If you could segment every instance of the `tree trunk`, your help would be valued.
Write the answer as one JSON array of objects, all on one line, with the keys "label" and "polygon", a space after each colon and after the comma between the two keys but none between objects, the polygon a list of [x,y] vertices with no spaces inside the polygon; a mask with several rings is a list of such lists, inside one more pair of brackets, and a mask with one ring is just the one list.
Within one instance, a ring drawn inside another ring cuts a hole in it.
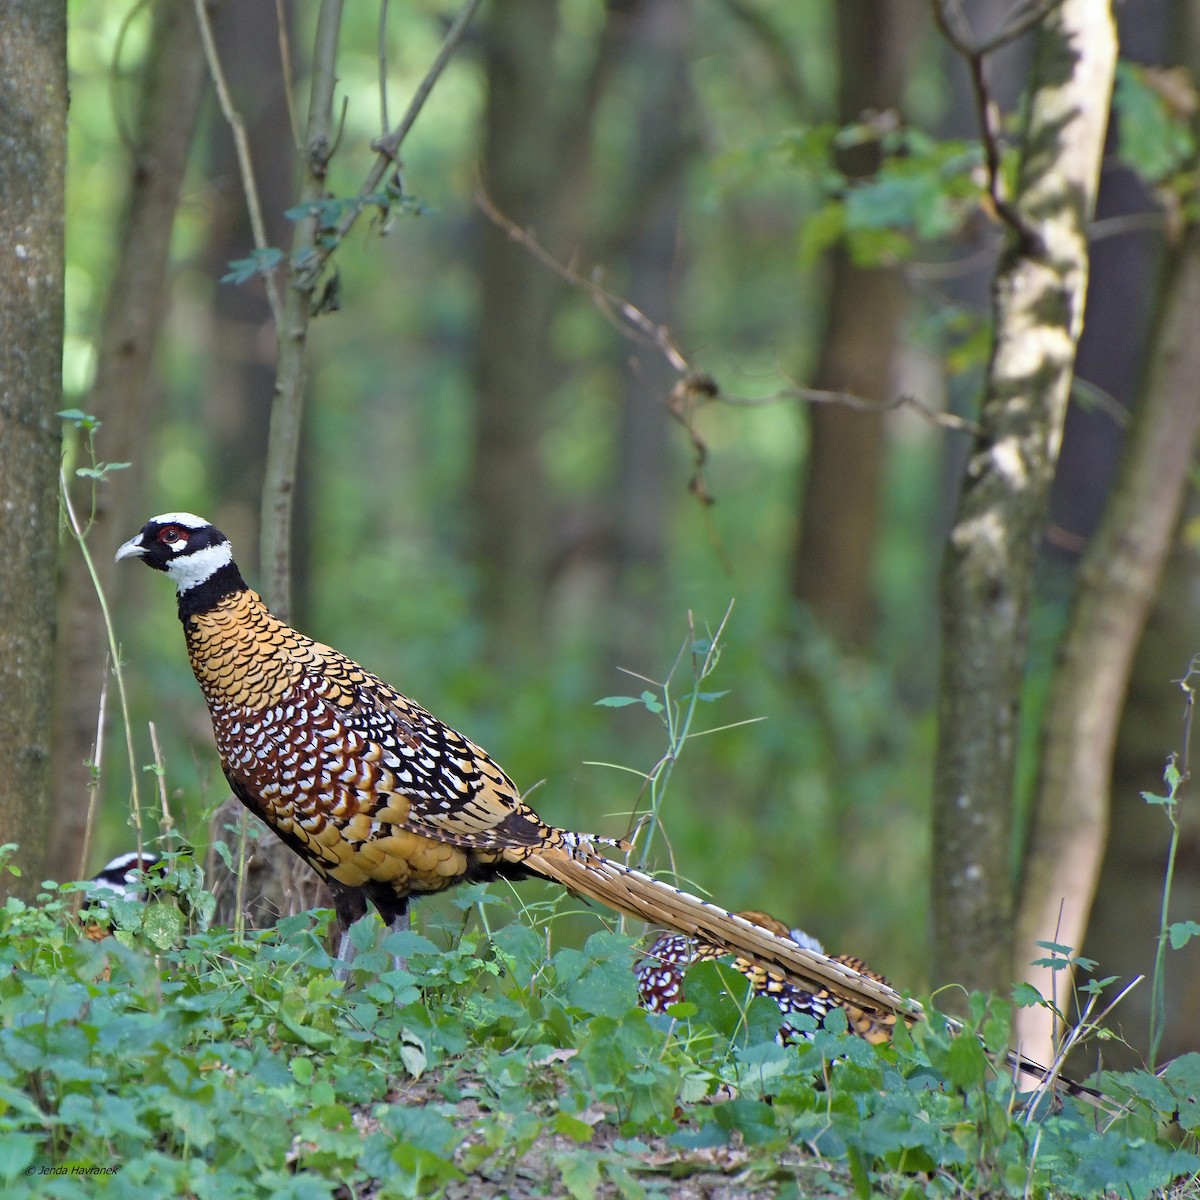
[{"label": "tree trunk", "polygon": [[[153,6],[153,25],[143,67],[138,128],[130,164],[130,182],[97,350],[96,379],[84,407],[101,421],[96,452],[106,461],[136,462],[138,471],[117,472],[96,490],[93,558],[100,585],[108,595],[114,577],[110,547],[127,538],[141,522],[134,510],[139,493],[135,481],[144,474],[150,369],[166,304],[166,286],[171,233],[206,76],[203,53],[191,0],[168,0]],[[66,558],[60,588],[60,638],[55,726],[60,740],[54,763],[54,824],[50,875],[72,879],[88,868],[81,860],[88,803],[89,760],[94,759],[98,700],[107,656],[107,639],[83,556],[72,551]],[[90,496],[81,505],[85,512],[90,506]]]},{"label": "tree trunk", "polygon": [[[510,663],[525,661],[544,643],[546,589],[555,550],[540,447],[545,427],[548,398],[559,376],[550,341],[554,305],[563,292],[562,282],[503,230],[484,220],[479,229],[478,269],[480,305],[474,369],[476,405],[469,492],[473,560],[479,574],[478,609],[489,629],[491,654]],[[543,247],[560,258],[566,253],[591,154],[593,115],[623,42],[617,35],[643,7],[642,0],[610,4],[589,65],[578,78],[554,69],[559,0],[496,0],[485,33],[487,93],[482,154],[483,184],[496,208],[519,227],[531,230]]]},{"label": "tree trunk", "polygon": [[3,874],[0,888],[32,896],[42,879],[49,829],[50,769],[54,752],[52,711],[55,635],[55,590],[58,538],[57,475],[60,451],[61,366],[63,342],[64,221],[67,106],[66,5],[60,0],[9,0],[0,17],[0,205],[5,227],[0,250],[4,287],[0,291],[0,525],[0,842],[19,842],[20,880]]},{"label": "tree trunk", "polygon": [[[641,310],[669,328],[674,325],[681,270],[679,239],[684,167],[693,144],[688,131],[692,107],[686,50],[691,23],[687,0],[662,0],[644,7],[630,24],[626,75],[640,87],[637,149],[628,171],[629,187],[619,251],[628,266],[628,293]],[[616,441],[617,469],[611,508],[616,517],[613,543],[614,593],[608,618],[612,665],[630,667],[652,661],[658,656],[667,537],[666,522],[671,430],[666,415],[666,401],[678,376],[657,350],[637,352],[623,339],[617,350],[623,365],[624,393]]]},{"label": "tree trunk", "polygon": [[1094,203],[1116,56],[1116,38],[1110,6],[1103,0],[1066,0],[1050,10],[1039,32],[1013,209],[1025,232],[1013,236],[1001,259],[993,291],[994,343],[985,381],[980,434],[973,448],[943,569],[941,615],[943,636],[934,803],[933,908],[935,982],[958,981],[974,989],[999,989],[1012,978],[1012,816],[1017,712],[1024,669],[1034,552],[1047,504],[1083,318],[1087,269],[1086,228]]},{"label": "tree trunk", "polygon": [[[1138,408],[1121,472],[1098,532],[1084,562],[1070,626],[1061,647],[1045,724],[1041,766],[1017,927],[1016,968],[1046,995],[1051,994],[1049,972],[1026,966],[1038,953],[1035,940],[1050,940],[1081,948],[1107,838],[1110,778],[1116,736],[1133,657],[1162,572],[1189,479],[1200,422],[1200,340],[1194,336],[1194,315],[1200,305],[1200,233],[1191,231],[1166,294],[1163,317],[1144,398]],[[1045,1055],[1053,1032],[1050,1015],[1040,1008],[1023,1010],[1019,1027],[1023,1045],[1032,1056]],[[1069,980],[1061,974],[1057,982],[1060,996]]]},{"label": "tree trunk", "polygon": [[[550,525],[539,449],[547,396],[555,377],[548,334],[552,303],[561,286],[557,279],[503,231],[486,222],[480,226],[480,312],[475,370],[477,411],[469,489],[475,560],[479,571],[479,609],[491,629],[495,646],[509,646],[520,656],[539,629]],[[563,185],[555,163],[547,160],[544,141],[556,131],[554,74],[551,70],[559,0],[501,0],[493,6],[487,26],[486,65],[488,94],[482,155],[483,182],[499,210],[522,227],[531,228],[547,250],[561,252],[555,190]]]},{"label": "tree trunk", "polygon": [[[811,607],[820,622],[847,646],[863,647],[873,627],[871,581],[878,527],[880,492],[885,459],[885,431],[882,415],[854,411],[838,405],[814,405],[809,412],[810,439],[802,500],[802,524],[792,563],[792,594]],[[903,283],[895,269],[858,267],[840,247],[832,254],[828,301],[829,319],[812,385],[818,389],[846,392],[880,401],[888,399],[893,387],[895,347],[903,309]],[[914,47],[917,18],[926,6],[916,0],[845,0],[835,5],[840,76],[838,122],[852,122],[867,112],[886,110],[900,105]],[[879,148],[865,144],[841,153],[840,167],[850,176],[868,176],[878,168]]]},{"label": "tree trunk", "polygon": [[[259,548],[263,483],[274,382],[277,338],[261,279],[244,284],[218,284],[214,294],[201,398],[205,424],[213,439],[212,492],[218,499],[211,519],[230,537],[247,578],[261,582]],[[294,203],[296,158],[284,88],[273,71],[263,78],[263,47],[274,48],[278,37],[276,12],[271,5],[224,4],[213,15],[214,39],[230,90],[241,115],[254,167],[268,245],[285,246],[292,228],[284,213]],[[216,118],[209,131],[207,157],[213,195],[213,213],[203,257],[204,274],[217,280],[226,274],[230,261],[247,258],[253,249],[253,236],[239,176],[235,146],[227,123]],[[302,588],[296,598],[303,609]]]}]

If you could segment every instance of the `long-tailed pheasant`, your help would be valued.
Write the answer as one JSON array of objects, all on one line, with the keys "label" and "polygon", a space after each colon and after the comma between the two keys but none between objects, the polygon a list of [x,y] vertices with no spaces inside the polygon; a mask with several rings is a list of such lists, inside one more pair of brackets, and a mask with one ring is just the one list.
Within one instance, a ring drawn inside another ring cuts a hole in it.
[{"label": "long-tailed pheasant", "polygon": [[102,941],[111,934],[108,900],[114,898],[145,901],[148,896],[148,875],[162,860],[162,856],[155,851],[144,849],[140,854],[136,851],[122,853],[105,864],[90,880],[89,894],[81,910],[84,934],[90,941]]},{"label": "long-tailed pheasant", "polygon": [[276,619],[241,577],[227,537],[201,517],[180,512],[156,516],[116,552],[117,560],[135,557],[173,579],[191,665],[207,701],[222,765],[233,792],[327,881],[344,938],[339,957],[349,951],[344,932],[372,903],[391,926],[404,928],[411,894],[437,892],[469,879],[542,877],[611,908],[722,947],[815,993],[827,992],[887,1021],[899,1013],[915,1020],[921,1009],[885,984],[757,924],[602,855],[596,849],[619,842],[548,826],[522,798],[515,784],[483,750],[350,659]]}]

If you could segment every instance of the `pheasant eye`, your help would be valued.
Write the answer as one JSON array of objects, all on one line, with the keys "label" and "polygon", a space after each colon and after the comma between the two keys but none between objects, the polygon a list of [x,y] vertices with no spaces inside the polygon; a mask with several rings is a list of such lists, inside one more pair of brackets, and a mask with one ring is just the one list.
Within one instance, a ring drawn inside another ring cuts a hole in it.
[{"label": "pheasant eye", "polygon": [[158,535],[159,542],[177,549],[187,541],[187,531],[176,525],[169,525],[162,528]]}]

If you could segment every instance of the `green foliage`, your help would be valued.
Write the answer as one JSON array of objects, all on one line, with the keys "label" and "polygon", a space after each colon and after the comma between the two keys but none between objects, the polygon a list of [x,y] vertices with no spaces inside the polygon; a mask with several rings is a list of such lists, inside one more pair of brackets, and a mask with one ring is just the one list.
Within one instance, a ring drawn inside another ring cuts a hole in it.
[{"label": "green foliage", "polygon": [[1196,101],[1192,85],[1174,76],[1174,91],[1178,92],[1182,85],[1187,91],[1184,105],[1172,104],[1170,94],[1173,89],[1163,86],[1172,76],[1160,68],[1148,67],[1122,60],[1118,64],[1113,102],[1118,119],[1119,138],[1118,153],[1121,160],[1150,184],[1160,184],[1194,164],[1196,148],[1186,104]]},{"label": "green foliage", "polygon": [[[1143,1072],[1104,1078],[1114,1109],[1101,1123],[1074,1101],[1024,1112],[993,1056],[1007,1030],[1007,1011],[973,997],[971,1028],[957,1037],[935,1018],[880,1050],[849,1034],[840,1011],[796,1046],[778,1044],[779,1010],[761,997],[748,1001],[746,979],[720,962],[699,964],[687,977],[688,1002],[666,1018],[636,1008],[630,939],[601,931],[579,948],[548,950],[544,935],[521,923],[499,926],[490,937],[467,929],[448,950],[416,932],[392,936],[372,918],[356,924],[352,983],[333,981],[323,941],[330,913],[302,914],[246,941],[220,929],[163,936],[152,914],[182,890],[197,899],[188,862],[178,861],[148,905],[108,903],[118,936],[89,941],[70,915],[70,891],[49,885],[35,907],[11,899],[0,912],[0,1173],[6,1196],[332,1196],[349,1192],[409,1197],[502,1194],[514,1171],[546,1193],[586,1197],[607,1186],[624,1196],[645,1196],[665,1162],[675,1176],[708,1169],[714,1153],[734,1157],[748,1190],[804,1179],[805,1194],[1104,1196],[1116,1180],[1122,1195],[1139,1200],[1200,1168],[1194,1149],[1200,1122],[1200,1055],[1185,1056],[1156,1077]],[[1157,1124],[1172,1118],[1182,1132],[1182,1145],[1160,1137]],[[478,887],[460,907],[495,907]]]},{"label": "green foliage", "polygon": [[[951,237],[979,206],[982,197],[979,172],[983,156],[976,143],[954,140],[939,140],[911,127],[891,129],[868,124],[839,127],[828,125],[802,128],[786,136],[781,145],[790,162],[807,176],[823,199],[805,223],[800,242],[801,262],[809,266],[832,245],[843,242],[857,265],[870,266],[907,260],[921,244]],[[876,146],[881,160],[876,170],[867,178],[848,177],[836,164],[836,152],[864,145]]]}]

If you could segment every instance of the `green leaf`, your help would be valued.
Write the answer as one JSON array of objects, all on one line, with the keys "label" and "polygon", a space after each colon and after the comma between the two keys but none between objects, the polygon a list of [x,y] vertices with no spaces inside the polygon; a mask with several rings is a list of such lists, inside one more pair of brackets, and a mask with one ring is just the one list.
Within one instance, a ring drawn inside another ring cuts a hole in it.
[{"label": "green leaf", "polygon": [[964,1090],[980,1085],[986,1076],[987,1061],[983,1046],[977,1038],[967,1032],[953,1039],[945,1058],[945,1073],[950,1082]]},{"label": "green leaf", "polygon": [[780,1136],[776,1115],[773,1107],[761,1101],[739,1097],[717,1107],[714,1114],[716,1122],[725,1130],[739,1132],[746,1144],[760,1144],[773,1141]]},{"label": "green leaf", "polygon": [[1026,982],[1022,981],[1013,986],[1011,994],[1014,1003],[1023,1008],[1033,1007],[1043,1003],[1043,997],[1036,987]]},{"label": "green leaf", "polygon": [[1165,806],[1172,804],[1174,802],[1172,797],[1168,796],[1162,796],[1143,790],[1140,794],[1144,802],[1150,805]]},{"label": "green leaf", "polygon": [[13,1180],[23,1173],[30,1165],[41,1139],[34,1135],[6,1133],[0,1140],[0,1179],[7,1181]]},{"label": "green leaf", "polygon": [[598,700],[594,703],[599,706],[619,708],[639,703],[638,698],[625,696],[609,696]]},{"label": "green leaf", "polygon": [[562,1185],[574,1200],[592,1200],[599,1192],[601,1184],[601,1173],[598,1160],[594,1155],[575,1153],[568,1156],[564,1155],[555,1159],[555,1164],[560,1173]]},{"label": "green leaf", "polygon": [[228,265],[230,269],[220,280],[221,283],[243,284],[257,276],[269,274],[284,258],[283,250],[269,248],[255,249],[249,257],[231,261]]},{"label": "green leaf", "polygon": [[1069,958],[1074,953],[1074,948],[1072,947],[1050,941],[1037,940],[1035,944],[1044,949],[1048,950],[1057,955],[1061,955]]},{"label": "green leaf", "polygon": [[1168,931],[1172,948],[1177,950],[1182,948],[1194,937],[1200,934],[1200,924],[1193,920],[1188,920],[1171,924]]},{"label": "green leaf", "polygon": [[552,1127],[556,1133],[568,1137],[575,1142],[583,1144],[591,1141],[594,1135],[593,1127],[586,1122],[570,1114],[560,1110],[555,1115],[552,1122]]},{"label": "green leaf", "polygon": [[147,905],[142,921],[142,929],[149,941],[160,950],[165,950],[177,945],[183,935],[186,923],[183,915],[176,906],[162,902],[155,902]]},{"label": "green leaf", "polygon": [[663,705],[651,691],[646,690],[641,693],[640,699],[648,711],[655,714],[660,713],[664,711]]},{"label": "green leaf", "polygon": [[406,958],[417,955],[435,955],[439,953],[438,946],[429,939],[411,930],[403,930],[387,934],[380,943],[380,948],[395,957]]},{"label": "green leaf", "polygon": [[56,415],[62,420],[71,422],[77,428],[92,431],[100,428],[101,423],[94,415],[86,413],[79,409],[66,409],[58,411]]}]

